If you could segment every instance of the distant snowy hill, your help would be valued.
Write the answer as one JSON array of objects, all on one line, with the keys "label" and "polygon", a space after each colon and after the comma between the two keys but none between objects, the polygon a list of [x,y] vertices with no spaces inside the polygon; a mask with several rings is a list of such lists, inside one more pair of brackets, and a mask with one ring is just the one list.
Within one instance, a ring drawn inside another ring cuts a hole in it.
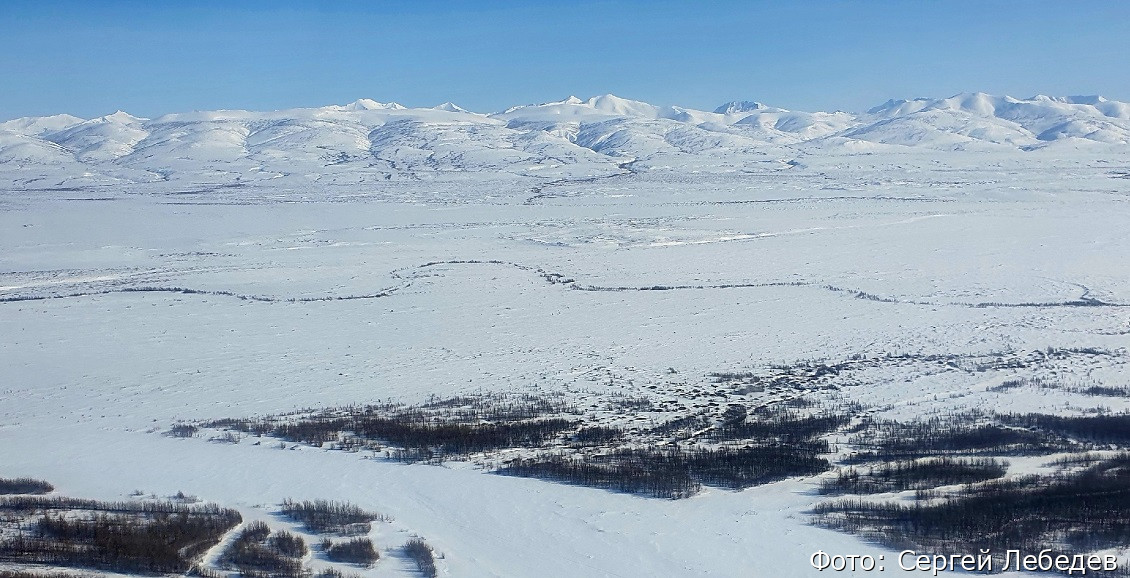
[{"label": "distant snowy hill", "polygon": [[934,149],[1034,149],[1055,146],[1123,146],[1130,143],[1130,104],[1089,96],[1016,98],[974,93],[939,99],[891,100],[864,113],[790,111],[751,101],[733,101],[710,111],[655,105],[608,95],[513,107],[497,114],[476,114],[449,102],[427,109],[361,99],[345,105],[263,112],[228,110],[191,112],[144,120],[121,111],[89,121],[68,115],[17,119],[0,123],[0,186],[10,190],[159,182],[235,185],[274,180],[295,187],[319,183],[356,183],[439,178],[473,172],[553,179],[601,177],[632,171],[667,170],[734,171],[760,166],[778,166],[800,150],[812,154],[888,145]]},{"label": "distant snowy hill", "polygon": [[981,142],[1029,147],[1049,142],[1074,139],[1107,143],[1126,144],[1130,139],[1127,104],[1107,100],[1101,97],[1079,97],[1053,98],[1041,95],[1026,100],[976,93],[958,95],[944,99],[918,99],[907,101],[890,101],[869,111],[859,126],[845,132],[844,136],[879,142],[909,145],[931,145]]}]

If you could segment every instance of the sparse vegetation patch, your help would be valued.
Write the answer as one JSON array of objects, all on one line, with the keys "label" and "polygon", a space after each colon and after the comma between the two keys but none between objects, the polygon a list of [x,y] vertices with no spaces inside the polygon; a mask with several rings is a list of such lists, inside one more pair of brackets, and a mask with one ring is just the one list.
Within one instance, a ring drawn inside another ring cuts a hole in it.
[{"label": "sparse vegetation patch", "polygon": [[283,531],[272,534],[269,526],[262,521],[255,521],[244,527],[223,553],[222,558],[225,567],[237,570],[244,576],[269,576],[283,578],[300,578],[306,573],[300,557],[308,551],[302,538]]},{"label": "sparse vegetation patch", "polygon": [[433,549],[423,540],[419,538],[412,538],[404,545],[404,550],[407,556],[414,561],[419,571],[427,578],[435,578],[437,575],[437,569],[435,565],[435,557]]},{"label": "sparse vegetation patch", "polygon": [[910,422],[866,420],[854,428],[855,433],[848,441],[859,451],[848,459],[849,462],[910,460],[923,457],[949,455],[1037,455],[1076,450],[1079,445],[1051,431],[1022,428],[1004,424],[999,417],[979,412],[965,412]]},{"label": "sparse vegetation patch", "polygon": [[653,448],[643,449],[621,449],[609,454],[586,457],[573,457],[560,454],[552,454],[512,461],[498,470],[502,474],[545,479],[623,492],[636,493],[662,498],[683,498],[694,494],[704,485],[738,489],[779,480],[794,475],[811,475],[828,470],[829,463],[818,455],[827,449],[826,443],[811,442],[794,446],[773,445],[694,450]]},{"label": "sparse vegetation patch", "polygon": [[1001,556],[1008,548],[1036,552],[1046,548],[1056,553],[1086,553],[1130,544],[1130,455],[1124,453],[1101,461],[1080,471],[969,486],[939,501],[917,501],[912,504],[845,499],[819,504],[814,510],[820,524],[865,536],[897,548],[915,548],[940,554],[969,552],[986,547]]},{"label": "sparse vegetation patch", "polygon": [[867,494],[913,490],[923,490],[940,486],[971,483],[1000,478],[1007,473],[1008,463],[992,458],[957,458],[944,456],[939,458],[883,463],[870,468],[848,467],[840,469],[835,477],[822,480],[820,491],[824,494]]},{"label": "sparse vegetation patch", "polygon": [[51,484],[45,481],[31,478],[0,478],[0,495],[23,494],[46,494],[51,492],[55,489]]},{"label": "sparse vegetation patch", "polygon": [[333,561],[365,566],[373,565],[379,558],[379,554],[369,538],[354,538],[348,540],[337,542],[324,541],[324,547],[327,558]]},{"label": "sparse vegetation patch", "polygon": [[270,436],[313,445],[334,444],[338,449],[379,448],[386,444],[396,446],[395,458],[404,461],[435,460],[513,447],[538,447],[551,438],[578,425],[576,421],[558,417],[543,417],[549,412],[569,411],[568,407],[554,399],[523,396],[517,400],[500,397],[459,397],[446,400],[436,399],[417,407],[390,404],[320,410],[300,416],[267,418],[260,420],[218,420],[204,425]]},{"label": "sparse vegetation patch", "polygon": [[105,570],[126,573],[183,573],[189,571],[200,556],[241,520],[237,511],[217,506],[168,502],[104,502],[55,497],[13,496],[0,499],[0,510],[4,513],[0,522],[0,562]]},{"label": "sparse vegetation patch", "polygon": [[288,498],[282,503],[282,513],[293,520],[300,522],[310,531],[316,533],[333,533],[343,535],[358,535],[368,533],[371,528],[371,522],[387,520],[386,516],[373,512],[368,512],[356,505],[344,502],[321,500],[295,501]]}]

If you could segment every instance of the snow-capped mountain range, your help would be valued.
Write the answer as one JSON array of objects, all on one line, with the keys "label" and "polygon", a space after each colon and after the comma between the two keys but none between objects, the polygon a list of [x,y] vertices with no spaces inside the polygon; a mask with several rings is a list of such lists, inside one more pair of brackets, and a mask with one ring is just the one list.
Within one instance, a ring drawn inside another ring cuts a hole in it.
[{"label": "snow-capped mountain range", "polygon": [[450,176],[471,171],[551,178],[612,175],[630,163],[633,170],[725,171],[806,153],[866,151],[918,146],[931,150],[1030,150],[1052,147],[1125,147],[1130,141],[1130,104],[1095,96],[1018,98],[971,93],[940,99],[891,100],[864,113],[791,111],[751,101],[728,102],[711,112],[624,99],[611,95],[513,107],[495,114],[476,114],[449,102],[432,108],[412,108],[362,98],[350,104],[266,112],[226,110],[179,113],[148,120],[120,112],[88,120],[68,115],[14,119],[0,124],[0,187],[19,189],[170,181],[209,184],[249,183],[284,178],[288,184],[321,183],[341,184]]}]

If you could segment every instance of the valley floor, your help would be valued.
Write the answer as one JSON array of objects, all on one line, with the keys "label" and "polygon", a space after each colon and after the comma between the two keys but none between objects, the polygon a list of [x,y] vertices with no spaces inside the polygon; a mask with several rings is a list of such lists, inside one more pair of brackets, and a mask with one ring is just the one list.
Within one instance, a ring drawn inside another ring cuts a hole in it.
[{"label": "valley floor", "polygon": [[[658,170],[617,178],[574,182],[487,178],[327,188],[288,198],[266,188],[206,191],[186,196],[138,188],[0,194],[0,476],[47,478],[65,495],[120,500],[136,491],[168,497],[180,491],[267,518],[284,498],[345,500],[392,516],[385,548],[421,535],[437,550],[440,575],[479,577],[811,576],[813,553],[897,555],[896,549],[813,524],[821,476],[795,477],[738,491],[709,487],[686,499],[668,500],[490,473],[490,457],[412,464],[247,436],[232,444],[161,435],[178,422],[261,417],[305,409],[498,393],[563,396],[595,422],[644,429],[702,408],[778,403],[796,392],[751,388],[741,394],[718,374],[767,376],[804,362],[859,364],[831,380],[836,399],[876,419],[908,420],[970,410],[1081,415],[1130,409],[1130,396],[1087,394],[1087,387],[1130,387],[1130,181],[1120,177],[1125,161],[1034,153],[922,153],[828,156],[791,169],[754,174],[693,175]],[[601,408],[619,397],[648,399],[656,411],[617,414]],[[366,576],[413,575],[411,566],[392,559],[359,571]],[[1010,474],[1041,470],[1045,461],[1015,459]],[[836,464],[849,450],[842,435],[829,458]]]}]

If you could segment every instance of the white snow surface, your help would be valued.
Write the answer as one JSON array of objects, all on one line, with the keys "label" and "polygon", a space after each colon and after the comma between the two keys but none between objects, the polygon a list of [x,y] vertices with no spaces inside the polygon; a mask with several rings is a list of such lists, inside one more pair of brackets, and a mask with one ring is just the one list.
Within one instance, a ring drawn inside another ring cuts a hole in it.
[{"label": "white snow surface", "polygon": [[[398,531],[419,533],[442,554],[442,575],[479,577],[814,576],[812,553],[886,555],[891,571],[898,551],[811,524],[817,480],[797,478],[736,492],[710,488],[688,500],[661,500],[488,473],[480,464],[406,465],[310,447],[281,451],[269,443],[222,444],[159,435],[176,421],[265,415],[307,408],[485,392],[559,393],[585,400],[611,395],[675,396],[686,387],[713,388],[712,372],[760,371],[801,360],[937,354],[1035,359],[1048,348],[1101,348],[1111,354],[979,371],[876,365],[839,393],[882,416],[903,419],[972,408],[1073,413],[1102,406],[1125,410],[1126,400],[1035,389],[988,390],[1005,379],[1043,374],[1074,382],[1126,386],[1130,322],[1130,121],[1128,105],[1095,97],[1018,99],[969,93],[945,99],[893,101],[862,114],[792,112],[750,102],[727,103],[714,112],[655,106],[608,95],[476,114],[450,104],[418,110],[364,99],[347,105],[270,112],[210,111],[142,119],[120,112],[88,121],[65,115],[0,123],[0,477],[34,476],[52,481],[64,495],[120,499],[136,489],[164,496],[182,491],[248,511],[266,511],[286,497],[347,500],[393,516]],[[364,576],[412,575],[385,559]]]},{"label": "white snow surface", "polygon": [[263,112],[231,110],[189,112],[145,120],[121,111],[88,121],[65,114],[0,122],[0,183],[9,189],[38,190],[79,186],[147,184],[166,186],[201,183],[241,186],[271,180],[273,187],[303,188],[329,183],[362,183],[440,178],[454,174],[484,172],[544,178],[601,177],[618,174],[626,161],[637,171],[678,169],[738,171],[750,164],[807,151],[863,150],[876,143],[933,149],[1018,150],[1126,145],[1130,140],[1130,105],[1096,96],[1014,98],[973,93],[942,99],[893,100],[863,113],[790,111],[751,101],[731,101],[712,112],[650,104],[609,95],[514,107],[496,114],[477,114],[449,102],[432,108],[411,108],[364,98],[345,105]]}]

